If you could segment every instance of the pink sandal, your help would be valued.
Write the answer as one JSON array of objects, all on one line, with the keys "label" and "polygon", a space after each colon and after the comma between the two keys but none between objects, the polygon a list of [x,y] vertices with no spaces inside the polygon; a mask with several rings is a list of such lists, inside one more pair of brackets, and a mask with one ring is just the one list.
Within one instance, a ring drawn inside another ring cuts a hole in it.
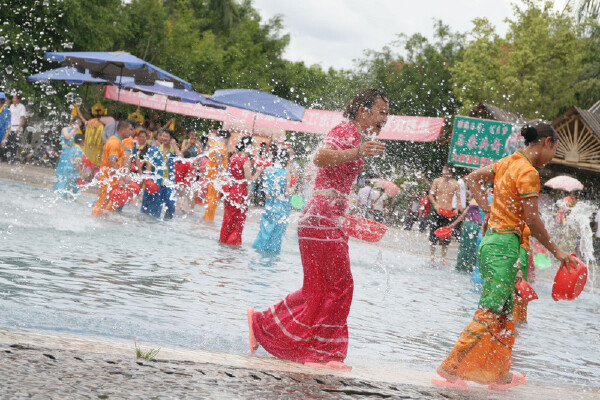
[{"label": "pink sandal", "polygon": [[247,315],[249,331],[249,348],[251,353],[254,354],[258,348],[260,346],[259,345],[255,337],[253,330],[253,319],[254,309],[252,308],[248,308],[247,311]]},{"label": "pink sandal", "polygon": [[456,380],[453,382],[449,380],[444,380],[446,381],[435,379],[431,380],[432,384],[445,387],[457,389],[467,391],[469,390],[467,383],[460,378],[456,376]]},{"label": "pink sandal", "polygon": [[514,373],[512,373],[512,377],[510,382],[506,383],[493,383],[488,385],[488,388],[491,389],[502,390],[517,386],[523,384],[527,382],[526,374],[524,372],[522,375]]},{"label": "pink sandal", "polygon": [[323,368],[344,371],[349,372],[353,369],[351,368],[353,367],[345,365],[343,362],[337,361],[331,361],[327,362],[323,362],[325,363],[317,362],[305,362],[304,365],[309,366]]}]

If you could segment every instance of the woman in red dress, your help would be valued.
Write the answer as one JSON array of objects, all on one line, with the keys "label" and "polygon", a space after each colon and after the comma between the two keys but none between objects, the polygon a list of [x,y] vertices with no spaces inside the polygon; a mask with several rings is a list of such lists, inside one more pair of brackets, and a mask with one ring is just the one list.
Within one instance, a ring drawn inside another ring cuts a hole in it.
[{"label": "woman in red dress", "polygon": [[250,349],[253,354],[259,345],[276,357],[297,362],[337,369],[350,370],[343,363],[347,353],[348,341],[347,317],[349,313],[353,292],[353,284],[348,249],[348,237],[342,226],[352,184],[363,167],[364,157],[380,155],[386,147],[377,141],[367,141],[361,144],[361,139],[374,138],[386,122],[389,108],[387,97],[380,89],[363,89],[345,108],[344,115],[348,120],[339,124],[331,130],[317,150],[313,161],[317,169],[313,197],[304,211],[298,225],[299,246],[304,274],[303,287],[263,312],[256,312],[251,308],[247,310],[250,333]]},{"label": "woman in red dress", "polygon": [[246,218],[248,207],[248,194],[247,183],[255,181],[263,170],[262,168],[257,168],[256,172],[253,176],[251,163],[248,157],[248,153],[252,140],[251,136],[244,136],[236,146],[236,153],[229,159],[229,186],[227,192],[224,197],[224,213],[219,242],[226,244],[233,245],[242,245],[242,233]]}]

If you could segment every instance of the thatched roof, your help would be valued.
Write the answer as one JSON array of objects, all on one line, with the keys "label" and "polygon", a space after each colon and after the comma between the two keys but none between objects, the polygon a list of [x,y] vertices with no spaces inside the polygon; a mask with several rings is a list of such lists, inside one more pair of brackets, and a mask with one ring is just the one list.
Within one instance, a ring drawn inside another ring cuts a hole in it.
[{"label": "thatched roof", "polygon": [[583,169],[600,171],[600,101],[587,110],[574,106],[551,123],[556,130],[559,136],[559,145],[555,156],[551,162],[555,163]]},{"label": "thatched roof", "polygon": [[596,112],[592,111],[593,107],[588,110],[573,106],[563,114],[551,123],[555,128],[559,126],[566,121],[576,116],[580,117],[594,134],[600,139],[600,108],[596,109]]},{"label": "thatched roof", "polygon": [[516,123],[522,123],[526,122],[526,120],[511,112],[502,109],[496,106],[492,105],[488,103],[481,102],[476,106],[468,112],[467,116],[476,118],[480,118],[499,121],[503,122]]}]

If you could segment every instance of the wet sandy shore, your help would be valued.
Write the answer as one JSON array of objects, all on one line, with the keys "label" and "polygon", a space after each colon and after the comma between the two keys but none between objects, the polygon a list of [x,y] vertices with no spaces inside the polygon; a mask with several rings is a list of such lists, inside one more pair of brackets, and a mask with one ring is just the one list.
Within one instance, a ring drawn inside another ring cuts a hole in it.
[{"label": "wet sandy shore", "polygon": [[483,386],[472,384],[469,393],[435,387],[430,384],[431,374],[400,369],[384,370],[354,368],[353,372],[332,372],[265,357],[241,356],[175,348],[162,348],[158,345],[137,344],[144,350],[161,348],[153,361],[135,357],[135,343],[128,343],[70,336],[0,330],[0,397],[4,399],[78,399],[82,398],[111,399],[312,399],[376,398],[405,399],[599,399],[600,391],[569,387],[560,387],[531,383],[506,391],[491,391]]}]

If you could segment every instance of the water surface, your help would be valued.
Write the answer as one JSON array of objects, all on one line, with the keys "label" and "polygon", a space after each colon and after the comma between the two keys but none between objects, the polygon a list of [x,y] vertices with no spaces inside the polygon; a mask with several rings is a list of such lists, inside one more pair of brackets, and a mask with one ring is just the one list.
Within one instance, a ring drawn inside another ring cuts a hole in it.
[{"label": "water surface", "polygon": [[[247,354],[246,307],[251,305],[260,311],[301,286],[302,274],[296,233],[288,228],[280,256],[263,255],[250,247],[259,227],[251,218],[245,229],[241,249],[217,244],[220,220],[208,224],[196,215],[185,218],[180,215],[170,221],[159,221],[140,214],[137,208],[127,206],[123,213],[98,219],[90,216],[93,197],[83,196],[70,203],[57,199],[49,190],[0,181],[0,328],[76,334],[242,354]],[[457,273],[452,268],[431,266],[425,258],[401,254],[352,240],[350,250],[355,285],[354,300],[349,318],[350,342],[347,363],[351,365],[434,370],[449,352],[460,332],[472,317],[479,297],[468,275]],[[541,298],[530,304],[528,324],[519,330],[514,349],[514,371],[526,371],[530,380],[600,388],[600,295],[586,291],[574,302],[553,302],[550,283],[538,282],[533,285]]]}]

